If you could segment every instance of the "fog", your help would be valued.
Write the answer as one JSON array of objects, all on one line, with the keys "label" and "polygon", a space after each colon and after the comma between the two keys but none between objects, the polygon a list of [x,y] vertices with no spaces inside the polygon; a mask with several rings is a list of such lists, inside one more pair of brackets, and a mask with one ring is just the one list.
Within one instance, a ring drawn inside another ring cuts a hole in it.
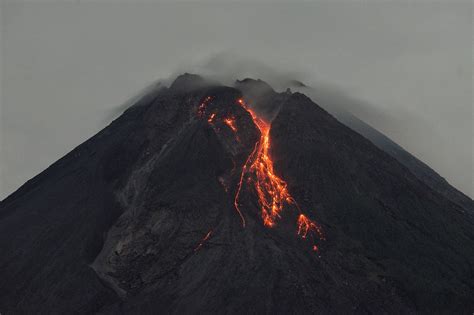
[{"label": "fog", "polygon": [[403,1],[368,1],[300,3],[203,2],[199,1],[164,3],[149,2],[71,1],[1,2],[0,47],[1,56],[0,123],[0,200],[109,123],[137,93],[159,79],[168,79],[182,72],[199,72],[226,82],[247,77],[262,78],[278,89],[283,89],[285,80],[294,79],[304,82],[322,95],[355,102],[347,106],[354,114],[382,132],[429,165],[464,193],[474,197],[473,181],[472,46],[471,2],[432,2],[419,0],[414,3]]}]

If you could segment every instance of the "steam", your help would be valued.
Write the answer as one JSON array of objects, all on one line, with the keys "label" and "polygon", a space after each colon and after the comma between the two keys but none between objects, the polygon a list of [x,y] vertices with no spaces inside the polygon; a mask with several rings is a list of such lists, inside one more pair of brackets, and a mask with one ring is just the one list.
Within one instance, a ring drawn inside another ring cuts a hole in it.
[{"label": "steam", "polygon": [[[314,74],[302,69],[285,69],[267,65],[265,61],[237,54],[233,52],[220,52],[200,61],[181,65],[178,71],[174,72],[167,77],[159,80],[163,85],[170,86],[177,77],[184,73],[198,74],[208,80],[229,86],[235,86],[236,82],[249,78],[262,81],[266,83],[277,92],[284,92],[288,87],[294,92],[300,92],[308,96],[316,103],[332,114],[337,116],[344,113],[351,113],[368,123],[377,126],[384,126],[391,125],[389,117],[375,105],[352,96],[337,85],[320,79]],[[260,96],[266,92],[266,86],[253,84],[251,94]]]}]

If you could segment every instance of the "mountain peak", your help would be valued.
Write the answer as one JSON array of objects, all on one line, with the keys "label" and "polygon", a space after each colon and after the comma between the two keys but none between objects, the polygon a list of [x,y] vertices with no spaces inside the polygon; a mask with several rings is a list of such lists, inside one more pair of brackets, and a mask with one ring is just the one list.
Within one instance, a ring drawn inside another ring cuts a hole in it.
[{"label": "mountain peak", "polygon": [[260,79],[244,78],[246,79],[240,80],[236,80],[235,85],[238,89],[240,89],[244,91],[250,92],[254,95],[262,95],[270,93],[275,93],[274,89],[266,82]]},{"label": "mountain peak", "polygon": [[185,73],[183,74],[178,76],[173,82],[170,87],[171,90],[176,91],[183,92],[187,92],[198,89],[210,84],[208,81],[201,76],[196,74]]}]

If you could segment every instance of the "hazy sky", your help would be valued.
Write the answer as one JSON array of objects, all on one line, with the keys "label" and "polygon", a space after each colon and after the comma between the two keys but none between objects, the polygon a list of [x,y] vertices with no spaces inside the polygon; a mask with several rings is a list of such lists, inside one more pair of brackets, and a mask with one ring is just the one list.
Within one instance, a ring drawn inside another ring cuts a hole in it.
[{"label": "hazy sky", "polygon": [[[182,70],[192,70],[211,56],[222,52],[263,63],[283,73],[290,72],[313,85],[322,84],[329,85],[368,105],[365,111],[355,113],[431,166],[455,186],[470,196],[474,196],[473,180],[472,29],[471,2],[441,1],[329,1],[310,3],[291,2],[278,4],[246,2],[204,2],[174,3],[91,1],[41,1],[29,2],[1,1],[1,51],[0,130],[1,140],[0,163],[0,200],[66,153],[105,126],[119,106],[151,82]],[[270,76],[269,69],[238,64],[239,75]],[[226,69],[233,69],[231,63],[238,58],[227,58]]]}]

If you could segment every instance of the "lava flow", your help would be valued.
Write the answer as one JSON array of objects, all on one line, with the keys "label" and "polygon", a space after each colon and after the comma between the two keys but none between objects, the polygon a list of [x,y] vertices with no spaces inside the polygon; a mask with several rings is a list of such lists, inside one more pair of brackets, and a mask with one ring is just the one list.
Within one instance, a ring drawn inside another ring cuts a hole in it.
[{"label": "lava flow", "polygon": [[232,116],[231,118],[226,118],[225,117],[224,122],[233,132],[237,132],[237,127],[235,125],[235,120]]},{"label": "lava flow", "polygon": [[[245,222],[239,207],[239,198],[244,178],[246,174],[253,174],[254,176],[249,177],[257,193],[262,219],[265,226],[269,227],[273,227],[281,217],[285,204],[294,206],[300,213],[297,224],[297,233],[301,238],[305,239],[310,236],[314,243],[318,239],[324,239],[320,226],[316,222],[312,221],[303,214],[298,205],[288,190],[286,182],[275,174],[273,166],[273,162],[269,154],[270,144],[270,125],[262,119],[257,116],[245,103],[241,98],[238,102],[251,116],[255,124],[260,129],[261,137],[243,167],[234,202],[236,208],[242,218],[243,227]],[[317,251],[318,247],[313,244],[313,250]]]},{"label": "lava flow", "polygon": [[212,233],[212,230],[210,230],[204,237],[198,245],[194,250],[195,252],[199,250],[210,237]]},{"label": "lava flow", "polygon": [[[270,145],[270,124],[257,116],[245,103],[242,99],[238,99],[237,103],[250,114],[253,121],[261,133],[260,140],[256,143],[254,148],[248,157],[242,169],[240,176],[234,201],[234,205],[238,213],[241,218],[243,227],[247,224],[240,208],[239,201],[240,194],[246,178],[248,182],[252,184],[257,194],[262,219],[264,225],[271,228],[275,226],[281,217],[285,205],[290,205],[297,209],[299,214],[296,224],[297,226],[297,234],[303,239],[310,239],[313,243],[313,251],[319,250],[316,244],[316,240],[324,240],[323,234],[319,225],[304,215],[296,202],[289,192],[287,186],[286,182],[275,174],[272,160],[269,153]],[[223,118],[223,121],[236,135],[238,130],[235,121],[235,117]],[[198,109],[198,114],[202,117],[208,104],[212,99],[212,97],[206,97],[200,105]],[[208,117],[208,123],[213,123],[216,117],[215,112]],[[204,241],[210,236],[210,232],[204,240]]]}]

